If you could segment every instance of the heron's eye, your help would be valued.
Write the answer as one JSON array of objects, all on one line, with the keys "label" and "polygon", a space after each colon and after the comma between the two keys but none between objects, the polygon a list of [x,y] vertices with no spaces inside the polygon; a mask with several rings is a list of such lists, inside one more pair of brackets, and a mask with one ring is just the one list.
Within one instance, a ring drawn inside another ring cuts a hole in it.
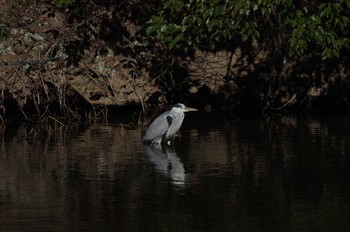
[{"label": "heron's eye", "polygon": [[177,105],[176,103],[173,107],[179,108],[182,109],[185,107],[183,104],[179,103]]}]

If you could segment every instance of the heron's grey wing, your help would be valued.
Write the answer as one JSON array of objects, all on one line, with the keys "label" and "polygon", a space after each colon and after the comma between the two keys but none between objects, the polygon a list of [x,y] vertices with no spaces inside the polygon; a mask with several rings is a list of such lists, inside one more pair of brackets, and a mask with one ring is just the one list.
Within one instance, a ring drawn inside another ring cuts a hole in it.
[{"label": "heron's grey wing", "polygon": [[155,119],[148,128],[142,140],[145,142],[150,142],[158,139],[162,137],[167,131],[172,122],[172,118],[169,114],[169,111],[167,111],[162,114]]}]

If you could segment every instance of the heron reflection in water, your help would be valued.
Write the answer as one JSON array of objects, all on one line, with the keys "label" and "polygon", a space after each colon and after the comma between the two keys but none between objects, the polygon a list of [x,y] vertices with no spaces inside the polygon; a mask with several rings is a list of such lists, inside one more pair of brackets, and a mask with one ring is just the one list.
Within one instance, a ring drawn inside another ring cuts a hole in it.
[{"label": "heron reflection in water", "polygon": [[185,116],[184,112],[194,111],[198,110],[193,108],[187,107],[181,103],[177,103],[172,107],[170,111],[166,111],[155,119],[148,128],[145,134],[142,139],[142,143],[153,144],[159,144],[161,143],[170,145],[172,140],[174,139],[175,135],[181,126]]},{"label": "heron reflection in water", "polygon": [[155,165],[155,169],[170,178],[172,183],[180,186],[185,184],[186,176],[184,166],[173,148],[169,146],[163,146],[159,144],[148,145],[144,145],[146,153],[149,157],[149,160]]}]

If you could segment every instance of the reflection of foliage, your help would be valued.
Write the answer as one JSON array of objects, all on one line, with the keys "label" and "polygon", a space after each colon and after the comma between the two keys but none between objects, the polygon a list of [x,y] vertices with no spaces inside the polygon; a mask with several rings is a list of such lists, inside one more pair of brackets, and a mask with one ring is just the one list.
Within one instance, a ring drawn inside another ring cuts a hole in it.
[{"label": "reflection of foliage", "polygon": [[[237,0],[174,1],[167,0],[157,15],[153,16],[147,29],[148,33],[154,33],[168,44],[169,48],[179,48],[187,50],[196,45],[219,43],[228,46],[235,40],[259,39],[262,43],[269,44],[271,49],[277,44],[279,49],[284,50],[283,47],[289,43],[289,55],[294,56],[300,56],[308,52],[321,52],[323,58],[338,57],[343,49],[349,48],[349,25],[350,1],[341,0],[330,3],[322,3],[318,5],[314,2],[298,4],[290,0],[251,1]],[[276,41],[283,36],[283,42]]]}]

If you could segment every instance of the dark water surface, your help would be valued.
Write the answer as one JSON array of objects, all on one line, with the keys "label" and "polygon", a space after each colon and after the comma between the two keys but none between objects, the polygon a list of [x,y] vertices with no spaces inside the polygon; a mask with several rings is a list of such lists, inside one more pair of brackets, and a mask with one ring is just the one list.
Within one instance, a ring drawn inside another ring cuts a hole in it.
[{"label": "dark water surface", "polygon": [[186,118],[179,137],[173,148],[144,147],[140,142],[141,131],[122,126],[117,122],[92,125],[85,129],[54,134],[44,142],[25,140],[25,128],[21,127],[16,131],[6,130],[0,134],[1,147],[0,154],[0,231],[153,231],[199,231],[243,231],[350,231],[350,121],[346,117],[310,118],[277,117],[266,119],[240,119],[228,120],[223,116],[210,114],[202,116],[194,113]]}]

